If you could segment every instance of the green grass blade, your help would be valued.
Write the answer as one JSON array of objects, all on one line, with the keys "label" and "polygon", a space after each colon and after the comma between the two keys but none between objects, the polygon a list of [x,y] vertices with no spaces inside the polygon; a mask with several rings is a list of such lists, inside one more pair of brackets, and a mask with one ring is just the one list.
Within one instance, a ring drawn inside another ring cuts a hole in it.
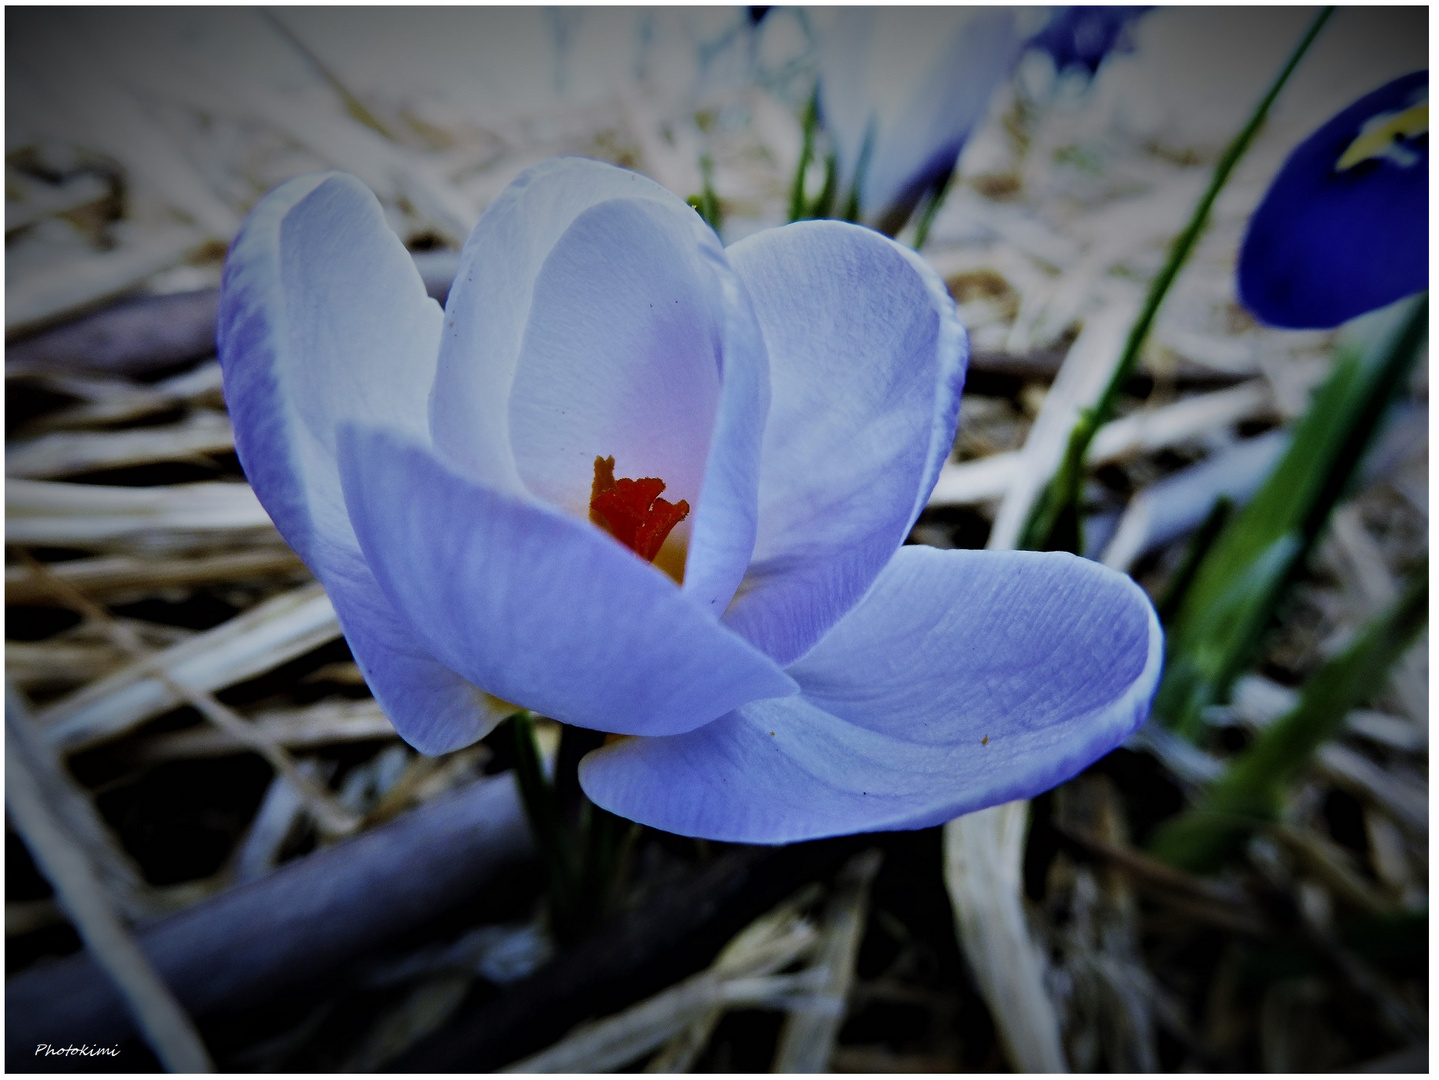
[{"label": "green grass blade", "polygon": [[713,184],[713,161],[708,153],[700,155],[700,163],[703,185],[701,192],[691,196],[686,200],[691,207],[695,209],[706,223],[718,234],[722,218],[720,202]]},{"label": "green grass blade", "polygon": [[1392,665],[1413,644],[1428,619],[1427,561],[1414,575],[1394,605],[1372,621],[1343,653],[1327,662],[1309,681],[1296,707],[1262,731],[1248,749],[1235,759],[1194,808],[1165,824],[1156,835],[1150,849],[1158,857],[1183,868],[1198,871],[1214,870],[1236,851],[1252,828],[1277,817],[1285,792],[1319,747],[1338,732],[1347,714],[1382,687]]},{"label": "green grass blade", "polygon": [[1169,624],[1183,602],[1205,557],[1211,549],[1234,510],[1233,500],[1226,496],[1219,496],[1187,546],[1182,563],[1174,572],[1162,595],[1156,603],[1156,611],[1162,623]]},{"label": "green grass blade", "polygon": [[811,94],[803,116],[803,133],[801,151],[791,187],[788,220],[794,222],[808,217],[805,182],[809,166],[813,158],[815,136],[818,124],[817,99],[818,89]]},{"label": "green grass blade", "polygon": [[1078,502],[1084,470],[1084,458],[1097,430],[1111,417],[1119,391],[1137,367],[1143,347],[1162,301],[1201,237],[1213,205],[1232,172],[1262,126],[1275,99],[1335,9],[1327,6],[1319,12],[1245,124],[1217,162],[1208,186],[1195,207],[1189,221],[1172,246],[1167,261],[1152,282],[1144,304],[1130,332],[1110,380],[1093,407],[1085,412],[1077,423],[1060,467],[1036,502],[1023,532],[1020,546],[1034,550],[1078,550],[1079,531],[1073,524],[1079,520]]},{"label": "green grass blade", "polygon": [[932,227],[955,179],[957,168],[957,161],[936,184],[933,191],[926,199],[919,214],[912,244],[914,250],[919,251],[927,240]]}]

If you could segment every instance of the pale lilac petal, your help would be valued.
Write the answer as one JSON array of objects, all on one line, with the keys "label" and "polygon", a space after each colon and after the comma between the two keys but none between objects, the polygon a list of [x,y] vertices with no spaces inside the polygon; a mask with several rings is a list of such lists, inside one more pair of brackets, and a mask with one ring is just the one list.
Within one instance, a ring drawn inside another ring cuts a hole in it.
[{"label": "pale lilac petal", "polygon": [[984,119],[993,91],[1014,66],[1021,44],[1013,12],[1003,9],[937,7],[872,9],[842,8],[824,38],[819,58],[821,119],[837,146],[841,193],[858,184],[860,214],[867,222],[881,218],[891,207],[916,197],[919,188],[936,181],[953,166],[970,132]]},{"label": "pale lilac petal", "polygon": [[[923,188],[936,183],[954,166],[971,132],[984,120],[994,91],[1013,69],[1022,45],[1012,10],[975,8],[948,12],[951,24],[946,34],[937,26],[931,30],[945,43],[940,57],[928,68],[895,118],[880,124],[861,188],[863,214],[868,220],[917,197]],[[923,13],[939,19],[941,9],[905,9],[886,13],[897,23],[914,24],[915,36],[922,36],[927,29],[916,21]]]},{"label": "pale lilac petal", "polygon": [[952,445],[968,351],[967,338],[943,282],[917,255],[872,231],[838,222],[802,222],[756,235],[731,247],[728,254],[754,299],[770,356],[771,402],[761,461],[759,530],[751,567],[724,620],[783,665],[800,657],[858,601],[904,539],[926,501]]},{"label": "pale lilac petal", "polygon": [[759,444],[766,406],[766,359],[753,311],[714,234],[682,200],[640,176],[593,161],[571,158],[540,165],[520,178],[486,214],[466,247],[450,298],[431,419],[438,448],[469,476],[497,490],[533,495],[586,519],[595,458],[614,456],[617,477],[658,477],[667,483],[666,500],[690,502],[691,515],[673,534],[688,545],[684,590],[718,613],[728,603],[749,559],[754,533]]},{"label": "pale lilac petal", "polygon": [[425,754],[438,755],[469,745],[488,734],[499,722],[515,711],[508,703],[488,695],[433,657],[406,620],[401,618],[383,595],[367,565],[357,559],[332,569],[323,582],[335,607],[358,667],[385,713],[405,740]]},{"label": "pale lilac petal", "polygon": [[410,630],[381,595],[363,560],[343,501],[335,452],[336,426],[351,419],[382,423],[421,439],[427,437],[426,398],[435,367],[442,316],[372,194],[351,176],[324,174],[293,179],[262,200],[247,219],[227,258],[216,337],[238,456],[254,489],[284,537],[325,585],[359,664],[380,704],[402,734],[427,753],[447,750],[482,737],[502,715],[478,698],[474,687],[415,648]]},{"label": "pale lilac petal", "polygon": [[839,190],[844,193],[849,191],[855,180],[865,142],[871,136],[877,113],[884,113],[882,98],[886,91],[894,92],[893,81],[883,81],[873,86],[867,75],[867,58],[874,34],[876,12],[873,8],[854,6],[842,8],[834,14],[832,24],[824,30],[818,56],[818,103],[821,122],[835,145]]},{"label": "pale lilac petal", "polygon": [[370,429],[354,428],[343,433],[341,462],[347,500],[363,549],[387,596],[415,627],[423,644],[444,663],[496,697],[575,725],[626,734],[668,734],[690,730],[749,700],[792,693],[795,685],[776,665],[724,627],[662,573],[585,522],[533,499],[513,496],[469,480],[422,447]]},{"label": "pale lilac petal", "polygon": [[249,214],[226,262],[217,334],[227,404],[236,430],[236,446],[253,487],[288,541],[308,561],[317,542],[354,547],[335,463],[335,429],[339,422],[361,419],[424,437],[428,388],[434,378],[442,313],[428,295],[408,253],[386,223],[376,197],[353,177],[334,173],[299,177],[274,190]]},{"label": "pale lilac petal", "polygon": [[939,551],[910,547],[898,553],[869,596],[805,660],[789,669],[801,686],[801,696],[752,703],[697,731],[670,738],[625,740],[589,755],[581,765],[581,782],[592,801],[618,814],[672,832],[737,842],[780,843],[860,831],[925,827],[998,803],[1037,794],[1070,777],[1120,743],[1144,719],[1160,672],[1163,638],[1150,603],[1130,580],[1096,564],[1058,553]]}]

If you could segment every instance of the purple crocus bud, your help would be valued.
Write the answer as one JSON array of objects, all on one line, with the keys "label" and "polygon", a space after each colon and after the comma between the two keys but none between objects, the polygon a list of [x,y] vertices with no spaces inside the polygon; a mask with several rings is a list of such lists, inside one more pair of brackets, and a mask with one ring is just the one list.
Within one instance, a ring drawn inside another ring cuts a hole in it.
[{"label": "purple crocus bud", "polygon": [[504,191],[470,236],[444,313],[433,303],[371,193],[339,173],[296,178],[266,197],[249,216],[227,262],[218,339],[238,451],[255,490],[285,536],[327,587],[362,672],[403,737],[431,754],[473,742],[519,705],[577,725],[626,736],[585,759],[580,781],[598,805],[650,825],[698,836],[764,842],[924,824],[1053,786],[1117,744],[1143,719],[1160,670],[1161,635],[1150,604],[1130,579],[1066,554],[899,551],[952,445],[968,343],[941,280],[912,252],[863,227],[825,220],[758,233],[726,250],[684,202],[640,175],[573,157],[537,165]]},{"label": "purple crocus bud", "polygon": [[1428,72],[1422,70],[1397,79],[1355,101],[1312,134],[1291,153],[1249,223],[1239,257],[1238,290],[1243,305],[1266,324],[1287,328],[1329,328],[1428,287]]},{"label": "purple crocus bud", "polygon": [[859,219],[896,232],[925,193],[943,184],[952,172],[969,135],[984,119],[994,90],[1009,76],[1022,48],[1014,10],[989,8],[855,8],[840,9],[820,43],[818,98],[820,119],[836,145],[840,198],[856,198]]},{"label": "purple crocus bud", "polygon": [[1029,47],[1041,49],[1051,57],[1056,72],[1063,73],[1069,70],[1079,70],[1092,79],[1108,54],[1128,51],[1133,47],[1127,38],[1132,24],[1151,8],[1147,6],[1115,6],[1071,6],[1057,9],[1046,25],[1028,41]]}]

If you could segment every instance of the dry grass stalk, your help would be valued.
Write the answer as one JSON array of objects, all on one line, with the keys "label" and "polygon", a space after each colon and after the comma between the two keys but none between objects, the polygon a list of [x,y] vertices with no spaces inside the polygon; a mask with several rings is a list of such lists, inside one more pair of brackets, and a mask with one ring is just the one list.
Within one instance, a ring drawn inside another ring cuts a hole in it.
[{"label": "dry grass stalk", "polygon": [[7,641],[5,645],[5,663],[7,677],[17,689],[33,693],[36,689],[50,690],[81,685],[108,674],[124,663],[124,652],[104,643],[58,642],[49,641],[37,643]]},{"label": "dry grass stalk", "polygon": [[1020,453],[1022,464],[1005,496],[991,531],[987,547],[994,551],[1014,548],[1033,505],[1061,461],[1069,436],[1083,409],[1093,404],[1108,379],[1137,313],[1138,301],[1128,299],[1113,303],[1090,317],[1079,337],[1075,340]]},{"label": "dry grass stalk", "polygon": [[1061,1041],[1058,1018],[1044,984],[1045,962],[1030,935],[1022,903],[1020,871],[1028,822],[1028,802],[1018,800],[959,818],[945,825],[945,883],[954,906],[960,942],[998,1029],[1001,1041],[1015,1070],[1029,1072],[1067,1072]]},{"label": "dry grass stalk", "polygon": [[[259,754],[303,796],[321,829],[337,837],[349,834],[359,827],[360,819],[340,805],[325,787],[315,782],[298,770],[289,753],[208,692],[181,682],[167,659],[175,650],[153,654],[134,629],[117,620],[106,611],[62,581],[49,576],[48,580],[58,596],[108,633],[116,644],[131,656],[140,677],[162,689],[174,704],[189,703],[214,725]],[[48,577],[45,566],[22,552],[37,576]],[[184,651],[203,639],[204,634],[176,648]],[[316,606],[316,597],[304,597],[301,602]],[[318,591],[318,586],[297,591],[301,594]],[[258,669],[264,671],[281,661],[273,661]],[[318,596],[328,608],[328,600],[320,591]],[[243,615],[226,626],[245,620]],[[285,644],[295,647],[293,639]]]},{"label": "dry grass stalk", "polygon": [[[282,847],[300,823],[306,808],[305,798],[282,774],[275,774],[249,827],[229,861],[231,876],[237,885],[265,876],[276,866]],[[318,784],[324,776],[316,759],[303,759],[296,763],[296,771]]]},{"label": "dry grass stalk", "polygon": [[[1261,415],[1271,410],[1268,387],[1259,379],[1235,387],[1196,396],[1162,408],[1137,412],[1104,425],[1096,434],[1088,459],[1093,466],[1176,446],[1197,437]],[[945,464],[929,501],[930,506],[972,505],[1004,497],[1026,467],[1024,451],[1012,451],[958,464]]]},{"label": "dry grass stalk", "polygon": [[[360,700],[328,700],[300,709],[270,710],[255,714],[246,723],[276,744],[291,750],[340,743],[394,737],[394,728],[373,698]],[[162,761],[220,756],[247,749],[248,745],[217,728],[203,726],[157,736],[136,748],[134,759],[137,763],[157,763]]]},{"label": "dry grass stalk", "polygon": [[1397,909],[1358,873],[1351,859],[1343,849],[1313,830],[1294,827],[1283,823],[1278,823],[1269,827],[1268,832],[1290,848],[1310,872],[1336,896],[1362,910],[1374,915],[1385,916],[1393,914]]},{"label": "dry grass stalk", "polygon": [[421,981],[409,991],[399,1006],[387,1012],[368,1030],[350,1055],[337,1071],[345,1073],[376,1072],[410,1047],[441,1027],[453,1014],[469,993],[473,980],[468,974],[445,974]]},{"label": "dry grass stalk", "polygon": [[161,231],[154,231],[108,252],[90,255],[43,270],[35,270],[13,280],[6,289],[5,328],[7,336],[36,328],[70,312],[84,308],[132,289],[150,276],[179,262],[206,242],[205,235],[191,228],[174,227]]},{"label": "dry grass stalk", "polygon": [[[1237,680],[1231,694],[1230,714],[1256,729],[1261,728],[1293,709],[1300,699],[1297,692],[1261,676],[1250,674]],[[1368,709],[1360,709],[1350,712],[1345,719],[1345,730],[1389,748],[1409,752],[1422,752],[1427,746],[1427,731],[1407,719]]]},{"label": "dry grass stalk", "polygon": [[[685,1039],[689,1029],[701,1029],[706,1038],[718,1016],[730,1005],[774,1005],[797,993],[805,993],[818,984],[813,975],[774,978],[773,974],[796,961],[814,948],[819,936],[813,926],[798,913],[804,902],[793,898],[754,922],[729,942],[710,968],[619,1014],[580,1028],[541,1053],[510,1066],[504,1071],[521,1073],[603,1071],[629,1064],[670,1038]],[[686,1063],[675,1049],[665,1048],[660,1057],[668,1057],[671,1067],[652,1068],[648,1071],[676,1071]],[[690,1062],[702,1044],[691,1053],[684,1053]]]},{"label": "dry grass stalk", "polygon": [[234,437],[228,418],[224,414],[209,410],[198,410],[177,424],[109,432],[53,433],[7,447],[5,466],[7,477],[46,479],[98,470],[167,461],[203,460],[203,455],[222,453],[233,449]]},{"label": "dry grass stalk", "polygon": [[224,482],[207,482],[148,488],[74,484],[61,482],[15,479],[6,482],[6,541],[11,544],[60,546],[91,550],[170,552],[231,548],[274,536],[274,525],[248,485]]},{"label": "dry grass stalk", "polygon": [[1278,430],[1236,443],[1201,462],[1146,487],[1128,504],[1103,554],[1104,565],[1126,573],[1141,556],[1192,531],[1201,523],[1221,496],[1240,504],[1247,501],[1257,490],[1288,444],[1288,431]]},{"label": "dry grass stalk", "polygon": [[[814,883],[746,927],[718,955],[711,970],[721,975],[738,977],[769,974],[810,954],[819,938],[818,930],[801,914],[821,895],[821,887]],[[659,1050],[645,1066],[648,1073],[688,1073],[707,1045],[725,1010],[717,1005],[694,1019]],[[776,943],[791,939],[803,943],[803,947],[792,955],[790,948],[776,948]]]},{"label": "dry grass stalk", "polygon": [[27,422],[17,434],[28,438],[52,431],[62,431],[129,422],[157,414],[170,412],[181,406],[223,406],[221,369],[217,361],[211,360],[182,373],[149,385],[140,384],[125,379],[35,371],[30,365],[7,363],[7,377],[23,376],[35,379],[41,387],[79,399],[75,405],[61,408]]},{"label": "dry grass stalk", "polygon": [[782,1028],[772,1068],[776,1073],[811,1073],[827,1071],[844,1016],[854,979],[854,966],[867,917],[870,885],[882,862],[882,854],[872,848],[855,857],[841,870],[826,908],[814,971],[821,974],[820,992],[836,1005],[834,1009],[816,1009],[803,1004],[791,1010]]},{"label": "dry grass stalk", "polygon": [[[7,195],[5,211],[5,230],[7,235],[37,223],[47,217],[64,215],[108,198],[111,194],[110,185],[94,174],[82,174],[64,179],[56,184],[41,183],[17,172],[7,174]],[[11,199],[12,194],[20,197]]]},{"label": "dry grass stalk", "polygon": [[77,786],[65,770],[58,756],[36,729],[27,704],[13,686],[7,683],[6,700],[8,752],[19,756],[30,778],[44,796],[48,810],[65,830],[70,842],[81,850],[89,865],[102,882],[108,895],[127,919],[140,920],[162,912],[163,906],[156,903],[140,871],[97,812],[86,793]]},{"label": "dry grass stalk", "polygon": [[1338,743],[1328,743],[1316,753],[1316,768],[1331,782],[1352,792],[1362,799],[1373,803],[1419,837],[1427,837],[1429,829],[1427,789],[1399,778],[1396,774],[1381,767],[1357,751]]},{"label": "dry grass stalk", "polygon": [[328,599],[318,585],[311,585],[275,597],[213,629],[156,654],[149,654],[105,679],[53,703],[37,715],[37,721],[53,744],[71,751],[105,740],[184,702],[190,694],[207,693],[268,670],[339,636],[339,627]]},{"label": "dry grass stalk", "polygon": [[[1067,919],[1050,920],[1049,929],[1062,951],[1061,967],[1070,982],[1065,1031],[1070,1060],[1076,1071],[1093,1072],[1101,1055],[1113,1071],[1158,1072],[1155,1002],[1160,992],[1144,965],[1140,945],[1139,910],[1130,878],[1115,864],[1093,868],[1060,859],[1050,868],[1050,904],[1063,904]],[[1113,787],[1103,776],[1085,776],[1055,790],[1055,819],[1069,831],[1098,839],[1104,846],[1122,851],[1128,847],[1127,827]]]},{"label": "dry grass stalk", "polygon": [[[250,550],[189,558],[173,558],[160,561],[127,556],[105,556],[48,564],[50,573],[90,598],[105,598],[128,594],[145,594],[171,588],[221,582],[239,582],[298,574],[304,571],[303,562],[286,546],[275,544]],[[51,590],[25,566],[10,566],[5,569],[5,592],[8,603],[41,604],[52,599]]]}]

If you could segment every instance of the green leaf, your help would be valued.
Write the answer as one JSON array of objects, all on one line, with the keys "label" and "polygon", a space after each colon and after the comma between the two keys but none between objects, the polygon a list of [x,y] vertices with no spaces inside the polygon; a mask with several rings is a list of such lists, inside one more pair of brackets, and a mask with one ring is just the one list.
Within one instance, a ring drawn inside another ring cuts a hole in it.
[{"label": "green leaf", "polygon": [[1339,731],[1347,714],[1381,688],[1393,663],[1412,645],[1427,621],[1428,581],[1426,560],[1391,607],[1369,623],[1348,649],[1322,666],[1308,682],[1295,708],[1259,733],[1249,748],[1233,760],[1193,808],[1162,826],[1150,847],[1156,856],[1178,866],[1195,871],[1213,871],[1235,852],[1252,828],[1277,817],[1286,791],[1320,746]]},{"label": "green leaf", "polygon": [[1284,587],[1305,549],[1301,535],[1288,531],[1275,539],[1228,583],[1224,591],[1196,613],[1189,634],[1178,644],[1171,642],[1165,673],[1154,707],[1157,716],[1179,718],[1178,732],[1194,739],[1202,729],[1202,710],[1219,702],[1256,649]]},{"label": "green leaf", "polygon": [[[1351,485],[1365,453],[1420,350],[1427,327],[1427,296],[1421,296],[1366,318],[1357,329],[1375,331],[1367,348],[1342,345],[1334,369],[1297,425],[1288,450],[1252,501],[1234,517],[1201,563],[1168,630],[1167,671],[1155,703],[1155,714],[1186,737],[1195,738],[1202,730],[1201,709],[1224,698],[1233,679],[1249,664],[1290,579],[1303,563],[1336,504]],[[1279,544],[1294,544],[1289,559],[1275,562]],[[1253,589],[1252,602],[1237,603],[1236,596]]]},{"label": "green leaf", "polygon": [[1173,573],[1162,596],[1156,603],[1156,611],[1162,623],[1169,624],[1187,595],[1200,566],[1233,513],[1233,501],[1227,496],[1220,496],[1215,501],[1209,513],[1194,534],[1186,548],[1182,563]]}]

